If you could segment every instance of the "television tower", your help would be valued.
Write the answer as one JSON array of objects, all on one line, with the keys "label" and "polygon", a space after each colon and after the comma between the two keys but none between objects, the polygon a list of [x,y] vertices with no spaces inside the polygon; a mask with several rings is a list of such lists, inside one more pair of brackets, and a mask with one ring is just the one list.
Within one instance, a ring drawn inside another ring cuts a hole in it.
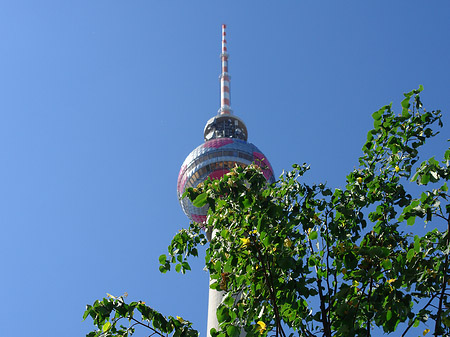
[{"label": "television tower", "polygon": [[[220,55],[221,63],[220,85],[221,91],[221,105],[217,115],[208,120],[204,129],[204,142],[189,154],[182,165],[178,176],[177,191],[179,201],[184,212],[190,220],[199,223],[206,223],[208,205],[197,209],[188,198],[181,198],[185,190],[190,187],[195,187],[209,177],[213,179],[219,179],[236,165],[245,166],[254,163],[261,167],[265,177],[270,184],[275,181],[272,168],[269,162],[260,150],[254,145],[247,142],[248,135],[246,126],[242,120],[232,113],[230,97],[230,76],[228,72],[228,59],[226,35],[226,25],[222,25],[222,51]],[[209,332],[212,327],[218,330],[218,324],[216,316],[216,310],[222,299],[222,292],[210,288],[209,294],[207,335],[210,336]]]},{"label": "television tower", "polygon": [[200,208],[194,207],[188,198],[180,198],[188,187],[195,187],[209,177],[213,179],[219,179],[236,165],[247,166],[252,163],[259,165],[269,183],[274,181],[273,171],[269,162],[261,151],[254,145],[247,142],[247,127],[241,119],[234,115],[230,105],[230,76],[228,72],[228,59],[226,35],[226,25],[222,25],[222,53],[220,54],[222,71],[219,77],[221,90],[221,105],[217,115],[208,120],[204,129],[204,142],[190,153],[182,164],[178,177],[177,188],[178,199],[184,212],[190,220],[199,223],[205,223],[208,206]]}]

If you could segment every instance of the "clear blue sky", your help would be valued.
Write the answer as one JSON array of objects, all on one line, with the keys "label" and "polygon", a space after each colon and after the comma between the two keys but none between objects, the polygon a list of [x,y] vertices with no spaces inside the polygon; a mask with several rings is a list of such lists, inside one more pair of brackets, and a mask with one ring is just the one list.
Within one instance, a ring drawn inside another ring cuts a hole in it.
[{"label": "clear blue sky", "polygon": [[345,174],[355,167],[367,132],[372,126],[371,113],[392,100],[397,110],[403,93],[424,84],[425,90],[422,96],[427,109],[443,109],[445,126],[440,138],[428,146],[428,152],[442,152],[450,129],[450,1],[230,1],[82,0],[78,1],[14,0],[0,4],[0,253],[0,286],[3,302],[0,310],[1,336],[82,336],[92,328],[91,321],[81,322],[85,305],[110,293],[118,295],[128,292],[130,300],[141,299],[166,314],[178,315],[195,322],[195,327],[205,333],[208,278],[200,259],[189,275],[159,274],[157,257],[164,252],[176,230],[189,224],[176,198],[176,182],[179,168],[188,153],[202,142],[203,126],[219,109],[219,88],[221,23],[227,23],[233,110],[248,125],[249,139],[267,155],[277,175],[295,163],[310,163],[312,169],[305,179],[309,182],[327,181],[333,187],[345,185]]}]

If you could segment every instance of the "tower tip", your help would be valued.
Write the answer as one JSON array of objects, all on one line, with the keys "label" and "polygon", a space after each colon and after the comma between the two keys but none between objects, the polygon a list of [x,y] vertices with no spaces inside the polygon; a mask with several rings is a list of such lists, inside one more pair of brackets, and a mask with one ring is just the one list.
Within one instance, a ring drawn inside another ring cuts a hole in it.
[{"label": "tower tip", "polygon": [[226,25],[222,23],[222,53],[220,54],[222,66],[222,71],[220,76],[221,90],[221,106],[219,110],[219,114],[231,114],[232,112],[230,105],[230,77],[228,73],[228,57],[227,48],[226,33],[225,31]]}]

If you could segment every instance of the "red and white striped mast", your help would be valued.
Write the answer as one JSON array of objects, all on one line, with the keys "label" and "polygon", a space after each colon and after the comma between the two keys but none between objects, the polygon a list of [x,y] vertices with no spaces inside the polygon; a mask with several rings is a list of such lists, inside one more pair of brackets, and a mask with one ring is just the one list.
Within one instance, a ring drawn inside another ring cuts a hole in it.
[{"label": "red and white striped mast", "polygon": [[226,25],[222,24],[222,50],[220,55],[221,63],[221,73],[219,77],[220,83],[221,99],[218,114],[209,120],[208,121],[204,129],[204,137],[205,141],[221,138],[236,138],[247,142],[247,129],[244,122],[239,118],[233,114],[231,106],[230,81],[231,77],[228,72],[228,61],[229,55],[227,51],[226,29]]},{"label": "red and white striped mast", "polygon": [[227,52],[226,30],[226,26],[224,23],[222,26],[222,52],[220,55],[222,67],[222,72],[219,77],[221,85],[221,106],[218,112],[220,115],[231,114],[232,112],[230,105],[230,77],[228,73],[228,59],[229,55]]}]

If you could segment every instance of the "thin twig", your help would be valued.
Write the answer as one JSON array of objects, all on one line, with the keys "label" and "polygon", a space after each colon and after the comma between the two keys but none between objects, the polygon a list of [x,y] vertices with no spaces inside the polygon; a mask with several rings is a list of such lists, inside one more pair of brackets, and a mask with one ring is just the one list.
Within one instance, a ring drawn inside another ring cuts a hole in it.
[{"label": "thin twig", "polygon": [[[322,288],[322,284],[321,279],[317,276],[316,278],[318,287],[318,291],[320,300],[320,307],[322,315],[322,323],[324,328],[324,332],[325,336],[330,337],[331,337],[331,328],[328,319],[327,311],[325,307],[325,298],[323,294]],[[311,240],[310,239],[308,240],[311,252],[314,253],[314,250],[312,246]],[[317,274],[317,266],[316,268],[316,276]]]},{"label": "thin twig", "polygon": [[139,321],[133,317],[131,317],[131,320],[135,321],[136,323],[132,326],[137,325],[141,325],[151,330],[155,334],[157,334],[162,337],[166,337],[158,331],[153,328],[150,326],[143,323]]},{"label": "thin twig", "polygon": [[281,319],[276,301],[276,298],[273,283],[271,277],[269,261],[267,261],[267,267],[266,265],[259,247],[256,247],[257,258],[261,264],[268,289],[274,312],[276,321],[276,336],[279,337],[279,335],[286,337],[283,329],[281,323]]},{"label": "thin twig", "polygon": [[[413,325],[415,320],[411,320],[408,326],[401,336],[402,337],[404,337],[408,331]],[[426,309],[436,297],[437,295],[438,294],[434,294],[430,299],[426,305],[420,310],[422,310]]]},{"label": "thin twig", "polygon": [[[445,258],[444,267],[444,274],[441,293],[439,297],[439,301],[437,314],[435,325],[435,330],[434,334],[436,337],[441,329],[441,321],[442,309],[443,301],[446,289],[447,279],[447,273],[449,262],[449,254],[447,254]],[[448,225],[447,232],[447,238],[446,247],[448,247],[450,243],[450,216],[447,220]]]}]

